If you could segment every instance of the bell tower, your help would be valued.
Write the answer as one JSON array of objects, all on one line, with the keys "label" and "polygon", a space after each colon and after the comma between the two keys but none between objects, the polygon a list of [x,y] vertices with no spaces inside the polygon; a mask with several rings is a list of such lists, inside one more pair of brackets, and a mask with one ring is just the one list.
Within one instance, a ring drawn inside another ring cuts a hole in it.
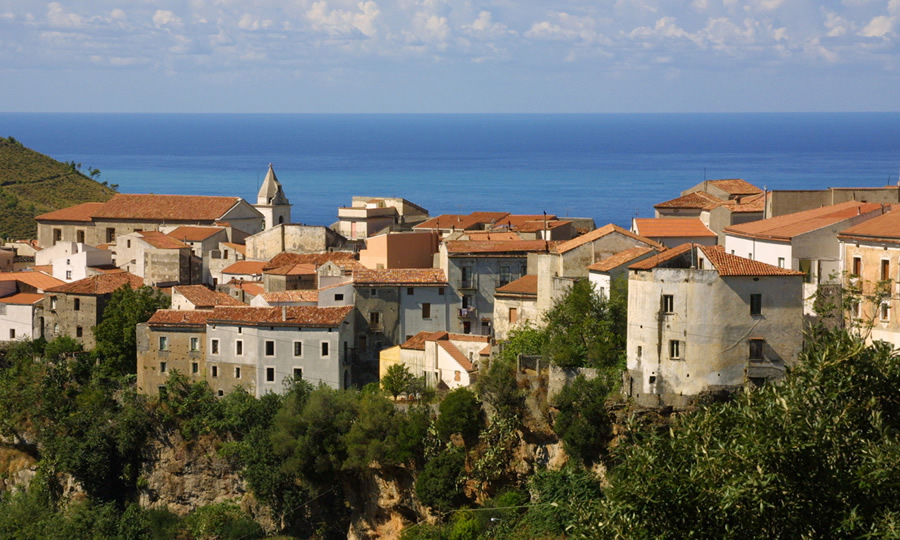
[{"label": "bell tower", "polygon": [[267,174],[258,193],[257,204],[253,205],[265,217],[265,229],[269,229],[279,224],[290,223],[291,219],[291,205],[284,193],[282,186],[279,182],[274,172],[273,165],[269,163]]}]

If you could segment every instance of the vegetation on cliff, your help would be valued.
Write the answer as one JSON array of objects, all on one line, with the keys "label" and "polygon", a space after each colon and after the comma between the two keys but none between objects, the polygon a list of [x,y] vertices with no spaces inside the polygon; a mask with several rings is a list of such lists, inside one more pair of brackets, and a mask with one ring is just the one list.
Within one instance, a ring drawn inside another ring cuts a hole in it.
[{"label": "vegetation on cliff", "polygon": [[97,181],[101,174],[99,169],[87,167],[87,174],[83,173],[81,163],[62,163],[28,148],[13,137],[0,138],[0,211],[0,238],[34,238],[36,234],[35,216],[51,211],[86,202],[105,201],[113,196],[117,186]]}]

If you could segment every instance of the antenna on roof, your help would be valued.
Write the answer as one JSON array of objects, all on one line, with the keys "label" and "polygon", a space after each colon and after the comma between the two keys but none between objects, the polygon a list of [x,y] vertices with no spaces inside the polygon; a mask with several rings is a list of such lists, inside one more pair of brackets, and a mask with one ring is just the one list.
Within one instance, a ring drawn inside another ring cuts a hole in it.
[{"label": "antenna on roof", "polygon": [[703,177],[704,183],[707,179],[707,169],[708,168],[704,167],[703,171]]}]

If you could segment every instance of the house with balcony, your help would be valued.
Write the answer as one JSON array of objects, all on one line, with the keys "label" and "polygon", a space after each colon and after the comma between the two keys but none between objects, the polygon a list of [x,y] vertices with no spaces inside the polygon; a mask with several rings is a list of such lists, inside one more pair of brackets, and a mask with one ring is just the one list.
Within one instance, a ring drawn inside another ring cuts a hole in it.
[{"label": "house with balcony", "polygon": [[644,406],[685,406],[703,392],[732,389],[747,384],[759,385],[781,378],[786,368],[795,364],[802,346],[804,325],[802,287],[803,273],[727,253],[723,247],[685,244],[630,265],[628,272],[628,312],[626,394]]}]

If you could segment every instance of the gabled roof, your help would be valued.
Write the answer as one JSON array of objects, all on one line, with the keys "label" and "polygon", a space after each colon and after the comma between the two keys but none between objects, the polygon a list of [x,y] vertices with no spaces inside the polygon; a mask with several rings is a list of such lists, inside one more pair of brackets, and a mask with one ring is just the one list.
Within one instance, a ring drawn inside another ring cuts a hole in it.
[{"label": "gabled roof", "polygon": [[459,365],[468,372],[474,371],[474,366],[458,348],[449,341],[436,341],[437,345],[450,355]]},{"label": "gabled roof", "polygon": [[262,293],[260,297],[267,302],[272,303],[303,302],[317,302],[320,291],[313,289],[302,289],[300,290],[291,290],[271,292]]},{"label": "gabled roof", "polygon": [[291,253],[283,252],[272,258],[266,265],[264,270],[269,270],[286,266],[292,266],[298,264],[311,264],[317,267],[325,263],[330,261],[346,269],[365,268],[355,258],[354,253],[346,252],[308,253],[304,254]]},{"label": "gabled roof", "polygon": [[46,290],[57,286],[65,284],[65,282],[45,273],[38,271],[21,271],[19,272],[6,272],[0,273],[0,281],[18,281],[35,288],[40,291]]},{"label": "gabled roof", "polygon": [[422,285],[435,286],[447,286],[447,281],[443,270],[435,268],[416,268],[414,269],[359,269],[354,271],[353,276],[354,284],[360,286],[418,286]]},{"label": "gabled roof", "polygon": [[[544,216],[541,214],[527,215],[509,214],[496,221],[493,225],[494,228],[506,228],[517,229],[526,223],[539,220],[543,223]],[[546,215],[548,223],[557,219],[555,215]]]},{"label": "gabled roof", "polygon": [[43,294],[33,293],[17,293],[4,297],[0,298],[0,303],[4,304],[19,305],[32,305],[43,300]]},{"label": "gabled roof", "polygon": [[573,223],[569,220],[549,220],[545,223],[542,219],[537,221],[529,221],[517,226],[515,230],[521,233],[525,233],[536,232],[544,230],[550,230]]},{"label": "gabled roof", "polygon": [[709,237],[716,237],[716,233],[712,232],[699,218],[635,218],[634,220],[637,230],[640,235],[653,238]]},{"label": "gabled roof", "polygon": [[761,239],[770,239],[780,241],[789,241],[793,238],[817,230],[832,226],[861,214],[867,214],[881,209],[881,205],[876,203],[863,203],[855,201],[848,201],[842,203],[757,221],[726,227],[725,232],[732,235]]},{"label": "gabled roof", "polygon": [[70,283],[65,284],[45,290],[46,292],[57,293],[92,295],[103,295],[110,294],[123,286],[127,286],[133,289],[137,289],[143,286],[143,279],[126,271],[121,273],[101,274],[92,276]]},{"label": "gabled roof", "polygon": [[425,221],[413,227],[415,229],[446,229],[465,230],[495,223],[510,215],[505,212],[474,212],[468,215],[448,214],[440,215]]},{"label": "gabled roof", "polygon": [[210,309],[216,306],[240,306],[245,304],[225,293],[211,290],[203,285],[177,285],[173,287],[174,292],[182,295],[198,309]]},{"label": "gabled roof", "polygon": [[239,261],[232,264],[222,270],[222,274],[261,275],[267,263],[264,261],[248,261]]},{"label": "gabled roof", "polygon": [[628,267],[629,270],[649,270],[661,265],[672,259],[677,257],[692,249],[695,244],[689,243],[685,243],[678,246],[661,252],[655,255],[633,264]]},{"label": "gabled roof", "polygon": [[100,202],[89,202],[46,213],[35,217],[35,220],[42,221],[63,221],[86,222],[90,222],[94,213],[100,209],[106,203]]},{"label": "gabled roof", "polygon": [[537,296],[537,275],[531,275],[529,274],[511,282],[495,290],[495,295],[520,295]]},{"label": "gabled roof", "polygon": [[742,179],[720,179],[718,180],[709,180],[708,183],[729,194],[730,196],[739,195],[753,194],[762,192],[762,190],[746,181]]},{"label": "gabled roof", "polygon": [[705,192],[699,191],[695,191],[677,198],[654,205],[654,208],[661,209],[691,209],[710,210],[718,206],[722,205],[724,201]]},{"label": "gabled roof", "polygon": [[478,232],[471,232],[465,233],[469,241],[511,241],[522,240],[515,232],[503,231],[480,231]]},{"label": "gabled roof", "polygon": [[175,238],[157,231],[136,231],[143,241],[158,249],[183,249],[190,247]]},{"label": "gabled roof", "polygon": [[[690,268],[699,263],[701,253],[709,261],[713,268],[704,270],[714,270],[722,277],[753,276],[804,276],[803,272],[778,267],[757,261],[726,253],[723,246],[706,246],[690,243],[685,243],[656,256],[652,256],[629,266],[629,270],[651,270],[655,268]],[[690,253],[695,249],[700,250],[700,253]],[[700,271],[705,269],[694,268]]]},{"label": "gabled roof", "polygon": [[193,327],[205,330],[206,323],[213,311],[197,310],[175,310],[168,309],[164,310],[157,310],[146,323],[152,327],[164,326],[167,327]]},{"label": "gabled roof", "polygon": [[245,292],[255,296],[265,292],[263,284],[261,282],[253,281],[246,281],[239,279],[232,278],[226,285],[240,289]]},{"label": "gabled roof", "polygon": [[623,251],[592,264],[587,267],[589,271],[608,272],[614,269],[629,263],[642,256],[654,250],[652,247],[644,247],[638,246]]},{"label": "gabled roof", "polygon": [[238,197],[201,196],[183,195],[127,194],[116,194],[113,198],[106,202],[93,213],[93,218],[146,220],[155,221],[214,221],[220,218],[242,200]]},{"label": "gabled roof", "polygon": [[209,324],[220,323],[239,323],[253,325],[314,327],[333,328],[339,326],[346,318],[354,308],[353,306],[331,307],[299,306],[288,306],[284,307],[218,307],[214,309],[208,320]]},{"label": "gabled roof", "polygon": [[895,243],[900,241],[900,208],[895,208],[884,214],[843,230],[839,233],[838,238],[845,240],[877,241]]},{"label": "gabled roof", "polygon": [[649,246],[661,249],[664,247],[652,239],[631,232],[623,228],[613,224],[607,224],[588,233],[562,243],[555,247],[555,252],[560,254],[565,253],[583,245],[596,240],[613,233],[618,233],[640,241]]},{"label": "gabled roof", "polygon": [[725,205],[734,213],[760,213],[764,212],[766,200],[772,194],[760,193],[758,194],[743,196],[727,201]]},{"label": "gabled roof", "polygon": [[420,350],[425,350],[425,341],[438,341],[447,340],[469,342],[477,342],[490,344],[490,339],[486,336],[479,336],[467,334],[462,334],[450,333],[446,331],[440,331],[432,332],[424,331],[417,334],[399,346],[403,349]]},{"label": "gabled roof", "polygon": [[226,231],[224,228],[216,227],[184,226],[180,226],[168,233],[168,235],[180,241],[189,241],[193,242],[202,241],[218,233]]},{"label": "gabled roof", "polygon": [[547,251],[548,244],[543,240],[517,240],[513,241],[452,241],[446,242],[447,250],[451,255],[466,254],[494,254],[515,253],[538,252]]},{"label": "gabled roof", "polygon": [[234,251],[243,255],[246,255],[246,245],[233,243],[229,242],[221,242],[221,244],[225,246],[234,250]]},{"label": "gabled roof", "polygon": [[264,270],[264,274],[273,275],[293,276],[302,275],[315,275],[317,268],[315,264],[305,263],[298,263]]}]

